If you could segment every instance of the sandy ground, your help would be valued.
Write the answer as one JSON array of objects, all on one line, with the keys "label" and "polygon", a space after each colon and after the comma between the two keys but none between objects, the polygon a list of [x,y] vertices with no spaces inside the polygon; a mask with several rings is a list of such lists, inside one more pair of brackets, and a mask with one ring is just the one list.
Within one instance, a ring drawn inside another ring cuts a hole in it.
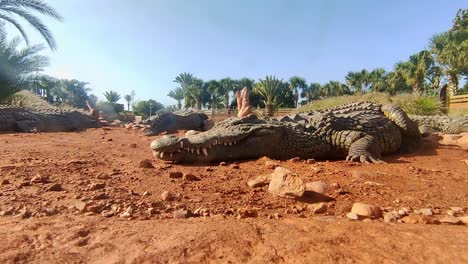
[{"label": "sandy ground", "polygon": [[[165,163],[152,158],[148,143],[155,139],[143,136],[141,132],[119,128],[102,128],[73,133],[0,134],[0,263],[247,263],[366,263],[370,262],[397,263],[468,263],[468,225],[437,224],[449,214],[461,217],[468,215],[468,149],[452,145],[441,145],[429,140],[415,153],[385,157],[386,164],[362,164],[339,161],[318,161],[312,164],[302,161],[272,161],[299,174],[306,182],[323,181],[331,187],[323,194],[308,192],[300,199],[281,198],[268,193],[268,186],[252,188],[247,185],[247,181],[259,175],[269,174],[274,170],[265,166],[266,158],[221,166],[217,164],[191,166]],[[352,221],[345,216],[356,201],[377,206],[384,212],[406,210],[410,216],[401,217],[398,223],[384,223],[383,219]],[[424,208],[431,209],[432,215],[426,217],[416,212]],[[154,168],[142,168],[140,162],[149,159]],[[179,176],[176,172],[193,175],[198,179],[190,180]],[[324,211],[313,213],[318,203],[323,203]],[[169,198],[160,196],[165,190],[170,192]]]}]

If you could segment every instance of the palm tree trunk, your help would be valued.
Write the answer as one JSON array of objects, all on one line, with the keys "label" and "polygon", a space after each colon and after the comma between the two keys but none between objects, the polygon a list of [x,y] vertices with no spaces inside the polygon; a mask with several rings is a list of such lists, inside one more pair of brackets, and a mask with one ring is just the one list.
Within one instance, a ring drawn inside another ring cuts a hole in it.
[{"label": "palm tree trunk", "polygon": [[450,73],[448,77],[449,77],[448,80],[449,78],[447,93],[449,98],[457,94],[458,84],[458,77],[456,74],[452,73]]},{"label": "palm tree trunk", "polygon": [[299,107],[298,106],[298,100],[299,98],[298,91],[296,88],[293,93],[293,97],[295,105],[295,108]]},{"label": "palm tree trunk", "polygon": [[229,115],[229,92],[230,91],[226,92],[225,97],[224,104],[225,110],[227,115]]},{"label": "palm tree trunk", "polygon": [[216,101],[215,100],[215,95],[213,95],[211,105],[212,119],[215,114]]},{"label": "palm tree trunk", "polygon": [[413,94],[419,95],[421,90],[420,87],[420,83],[416,82],[415,84],[414,82],[413,89]]},{"label": "palm tree trunk", "polygon": [[271,103],[267,103],[265,106],[265,110],[266,116],[273,116],[273,105]]},{"label": "palm tree trunk", "polygon": [[197,97],[195,98],[196,102],[196,110],[201,110],[201,101],[199,97]]},{"label": "palm tree trunk", "polygon": [[130,111],[129,109],[130,105],[130,102],[127,102],[127,110]]},{"label": "palm tree trunk", "polygon": [[177,100],[178,104],[177,103],[178,109],[179,110],[181,110],[182,104],[181,105],[181,100]]}]

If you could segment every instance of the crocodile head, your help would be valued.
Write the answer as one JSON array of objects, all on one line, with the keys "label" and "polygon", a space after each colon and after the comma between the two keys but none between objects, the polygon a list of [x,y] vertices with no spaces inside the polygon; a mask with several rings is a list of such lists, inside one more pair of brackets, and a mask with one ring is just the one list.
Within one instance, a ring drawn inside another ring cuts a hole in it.
[{"label": "crocodile head", "polygon": [[260,119],[253,115],[242,118],[230,118],[218,123],[210,130],[186,137],[165,136],[156,140],[151,143],[151,147],[154,157],[168,161],[177,161],[191,163],[204,163],[218,161],[245,159],[255,158],[263,156],[281,156],[286,153],[281,151],[281,146],[287,127],[277,122],[268,121]]},{"label": "crocodile head", "polygon": [[164,132],[171,132],[175,130],[176,130],[176,122],[177,122],[174,114],[169,112],[167,113],[163,113],[157,114],[143,121],[144,124],[147,124],[151,126],[151,127],[146,130],[145,133],[146,136],[152,136],[160,134]]}]

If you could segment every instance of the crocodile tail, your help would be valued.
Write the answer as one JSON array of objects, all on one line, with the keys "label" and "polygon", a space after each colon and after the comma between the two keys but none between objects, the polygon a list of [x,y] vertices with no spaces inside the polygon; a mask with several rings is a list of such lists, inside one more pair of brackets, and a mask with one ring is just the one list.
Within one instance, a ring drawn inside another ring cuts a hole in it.
[{"label": "crocodile tail", "polygon": [[387,118],[397,125],[402,135],[402,141],[401,150],[405,152],[411,151],[420,144],[421,140],[421,134],[419,130],[418,125],[399,107],[395,105],[387,104],[381,106],[381,110]]}]

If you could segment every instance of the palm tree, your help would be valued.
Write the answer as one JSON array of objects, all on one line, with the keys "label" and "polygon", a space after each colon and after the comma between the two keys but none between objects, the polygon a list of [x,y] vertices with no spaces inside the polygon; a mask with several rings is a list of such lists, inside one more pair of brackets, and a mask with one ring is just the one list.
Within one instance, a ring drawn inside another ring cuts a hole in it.
[{"label": "palm tree", "polygon": [[47,43],[51,50],[55,50],[57,46],[56,42],[52,34],[49,30],[37,16],[33,15],[30,11],[34,11],[60,21],[64,20],[55,9],[44,2],[39,0],[19,0],[15,1],[11,0],[0,0],[0,19],[8,22],[14,26],[21,34],[28,45],[29,45],[29,40],[22,25],[16,20],[16,16],[24,19],[40,33]]},{"label": "palm tree", "polygon": [[305,97],[308,103],[313,102],[311,101],[315,100],[319,99],[320,95],[320,91],[322,90],[322,87],[320,83],[318,83],[314,82],[316,83],[311,83],[310,86],[309,86],[302,90],[301,95],[301,97]]},{"label": "palm tree", "polygon": [[86,101],[88,98],[88,92],[92,89],[86,87],[88,83],[74,79],[70,80],[63,79],[61,82],[62,84],[60,93],[62,96],[61,100],[68,104],[78,108],[82,108],[86,109],[87,107]]},{"label": "palm tree", "polygon": [[359,72],[348,72],[348,73],[345,77],[347,83],[351,91],[355,92],[356,93],[361,93],[365,92],[369,89],[370,79],[370,73],[365,69],[364,69]]},{"label": "palm tree", "polygon": [[429,70],[432,66],[434,62],[431,55],[428,50],[424,50],[416,54],[411,55],[409,61],[400,62],[395,65],[395,71],[399,72],[405,79],[407,84],[412,87],[413,93],[418,94],[420,93],[424,84],[424,80],[426,77]]},{"label": "palm tree", "polygon": [[369,75],[370,90],[374,92],[380,92],[385,90],[386,88],[386,81],[385,83],[386,75],[386,71],[382,68],[377,68],[370,72]]},{"label": "palm tree", "polygon": [[125,95],[124,98],[127,103],[127,111],[131,111],[128,109],[130,108],[130,104],[132,100],[132,96],[129,94],[127,95]]},{"label": "palm tree", "polygon": [[345,85],[337,81],[329,81],[329,82],[322,86],[321,95],[326,96],[324,97],[337,96],[341,96],[347,94],[349,94],[349,88]]},{"label": "palm tree", "polygon": [[265,111],[267,116],[272,116],[273,110],[274,105],[278,103],[277,100],[280,93],[281,87],[282,89],[283,84],[282,80],[280,80],[273,76],[266,76],[266,79],[260,79],[258,83],[254,87],[254,91],[263,97],[265,104]]},{"label": "palm tree", "polygon": [[184,98],[184,93],[182,89],[183,88],[178,87],[168,93],[168,96],[177,101],[177,104],[178,110],[181,110],[182,105],[181,102]]},{"label": "palm tree", "polygon": [[203,82],[201,79],[195,78],[194,78],[190,86],[188,87],[187,92],[192,98],[195,102],[196,110],[201,110],[203,91]]},{"label": "palm tree", "polygon": [[468,68],[468,51],[466,37],[467,34],[465,30],[464,36],[465,40],[463,41],[459,38],[463,38],[463,34],[454,32],[446,32],[435,36],[430,40],[431,51],[435,56],[436,60],[440,65],[445,73],[448,77],[448,91],[449,97],[456,94],[457,92],[459,82],[458,77],[460,73]]},{"label": "palm tree", "polygon": [[220,82],[221,86],[219,90],[219,93],[224,95],[224,107],[227,114],[229,110],[229,93],[234,90],[236,83],[235,81],[230,78],[224,78],[220,80]]},{"label": "palm tree", "polygon": [[298,107],[299,95],[298,87],[299,89],[303,89],[307,88],[306,80],[304,78],[296,76],[294,76],[289,79],[289,89],[293,92],[293,96],[295,107],[296,108]]},{"label": "palm tree", "polygon": [[113,104],[117,103],[121,98],[120,93],[119,95],[116,91],[112,91],[106,91],[104,94],[105,97],[108,103]]},{"label": "palm tree", "polygon": [[217,98],[220,94],[221,88],[222,90],[221,86],[220,82],[219,82],[215,80],[210,80],[210,81],[206,83],[207,89],[210,92],[211,96],[211,103],[212,117],[215,113],[217,102]]},{"label": "palm tree", "polygon": [[184,73],[179,74],[174,80],[174,82],[178,83],[182,89],[184,94],[184,101],[185,107],[186,109],[189,105],[191,100],[189,90],[195,78],[192,74],[184,72]]},{"label": "palm tree", "polygon": [[255,80],[245,77],[242,78],[236,81],[237,86],[236,89],[239,90],[243,89],[245,87],[250,90],[252,90],[255,84]]},{"label": "palm tree", "polygon": [[18,46],[20,43],[20,39],[15,37],[12,41],[7,41],[5,29],[0,24],[0,100],[5,98],[22,89],[27,87],[29,83],[34,80],[34,73],[41,71],[49,64],[48,58],[38,54],[43,48],[41,45],[30,46],[20,50],[18,50]]}]

